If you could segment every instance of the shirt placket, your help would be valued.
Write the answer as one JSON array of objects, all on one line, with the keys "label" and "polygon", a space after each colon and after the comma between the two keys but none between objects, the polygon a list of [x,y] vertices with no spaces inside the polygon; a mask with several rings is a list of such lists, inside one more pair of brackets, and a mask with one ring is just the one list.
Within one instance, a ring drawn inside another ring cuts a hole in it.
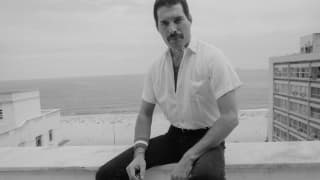
[{"label": "shirt placket", "polygon": [[180,115],[179,111],[182,111],[178,108],[182,108],[180,106],[180,103],[182,103],[181,97],[180,96],[183,90],[182,87],[183,83],[183,79],[186,78],[182,75],[184,75],[184,69],[186,61],[186,55],[187,51],[185,50],[183,54],[183,55],[178,72],[177,84],[177,88],[175,94],[175,100],[177,108],[176,118],[177,118],[178,123],[181,127],[183,130],[184,120]]}]

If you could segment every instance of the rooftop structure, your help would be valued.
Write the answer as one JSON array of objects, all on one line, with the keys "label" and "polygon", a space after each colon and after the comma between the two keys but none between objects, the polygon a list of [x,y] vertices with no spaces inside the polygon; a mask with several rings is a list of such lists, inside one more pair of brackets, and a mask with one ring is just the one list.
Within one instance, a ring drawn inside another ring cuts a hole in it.
[{"label": "rooftop structure", "polygon": [[314,34],[307,35],[300,38],[300,53],[316,53],[316,52],[320,53],[320,33],[312,33]]},{"label": "rooftop structure", "polygon": [[39,92],[34,90],[27,91],[22,91],[0,92],[0,146],[36,146],[57,145],[59,138],[55,131],[58,127],[60,122],[60,111],[56,109],[46,110],[42,110],[40,104],[40,99]]}]

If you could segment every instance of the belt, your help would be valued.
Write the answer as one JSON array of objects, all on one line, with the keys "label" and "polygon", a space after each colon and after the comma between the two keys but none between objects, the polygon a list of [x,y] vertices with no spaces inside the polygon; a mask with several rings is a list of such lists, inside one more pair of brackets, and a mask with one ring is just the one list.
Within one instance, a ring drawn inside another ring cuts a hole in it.
[{"label": "belt", "polygon": [[207,132],[210,128],[211,127],[206,127],[198,129],[187,129],[175,127],[176,126],[171,125],[169,129],[170,132],[185,134],[192,134],[199,133],[203,133]]}]

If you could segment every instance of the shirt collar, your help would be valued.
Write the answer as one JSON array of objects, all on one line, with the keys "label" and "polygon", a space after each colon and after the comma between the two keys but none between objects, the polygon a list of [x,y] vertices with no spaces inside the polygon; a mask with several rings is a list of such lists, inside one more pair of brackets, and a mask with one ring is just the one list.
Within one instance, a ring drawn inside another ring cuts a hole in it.
[{"label": "shirt collar", "polygon": [[[198,51],[198,41],[196,39],[192,38],[191,38],[190,42],[187,48],[185,49],[188,50],[189,48],[190,51],[196,54]],[[170,51],[168,47],[166,54],[169,56],[170,56]]]},{"label": "shirt collar", "polygon": [[188,49],[190,49],[193,53],[197,53],[198,51],[198,44],[197,46],[198,43],[196,39],[192,38],[191,38],[190,42],[187,48]]}]

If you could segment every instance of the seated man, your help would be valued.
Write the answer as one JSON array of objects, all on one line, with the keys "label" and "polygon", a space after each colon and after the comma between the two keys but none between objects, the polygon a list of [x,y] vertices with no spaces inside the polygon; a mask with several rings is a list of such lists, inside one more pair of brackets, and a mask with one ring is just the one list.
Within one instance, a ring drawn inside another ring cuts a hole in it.
[{"label": "seated man", "polygon": [[[177,163],[171,174],[171,180],[189,179],[194,180],[225,180],[224,140],[237,125],[238,121],[235,90],[241,85],[238,75],[222,52],[218,49],[208,44],[191,38],[191,26],[192,20],[186,0],[156,0],[154,6],[154,17],[157,29],[168,47],[167,51],[153,64],[146,77],[143,91],[141,108],[136,121],[134,147],[128,149],[101,167],[96,175],[96,180],[136,180],[144,178],[145,170],[151,167],[171,163]],[[170,128],[166,134],[150,139],[152,116],[156,103],[171,123]]]}]

